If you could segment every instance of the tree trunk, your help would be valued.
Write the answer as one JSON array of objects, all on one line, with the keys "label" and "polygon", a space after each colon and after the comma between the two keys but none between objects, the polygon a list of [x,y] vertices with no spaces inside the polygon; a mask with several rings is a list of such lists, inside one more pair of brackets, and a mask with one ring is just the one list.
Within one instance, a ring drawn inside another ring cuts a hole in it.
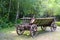
[{"label": "tree trunk", "polygon": [[9,17],[11,6],[11,0],[10,0],[9,5],[8,15],[7,19],[8,18],[9,21]]},{"label": "tree trunk", "polygon": [[17,25],[17,20],[19,16],[19,2],[18,0],[17,6],[17,10],[15,22]]}]

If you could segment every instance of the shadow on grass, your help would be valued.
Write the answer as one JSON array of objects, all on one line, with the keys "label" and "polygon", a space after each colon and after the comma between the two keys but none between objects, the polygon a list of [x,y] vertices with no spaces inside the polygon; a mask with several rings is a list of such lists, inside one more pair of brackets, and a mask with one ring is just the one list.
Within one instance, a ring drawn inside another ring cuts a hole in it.
[{"label": "shadow on grass", "polygon": [[36,37],[40,35],[44,35],[50,33],[55,33],[50,31],[52,30],[49,29],[44,31],[40,29],[42,28],[38,27],[38,30],[35,36]]},{"label": "shadow on grass", "polygon": [[[45,35],[47,33],[53,33],[49,30],[50,31],[46,30],[46,31],[41,30],[41,28],[39,26],[35,36],[33,37],[36,37],[40,35]],[[21,36],[21,37],[25,37],[30,38],[31,36],[30,37],[30,31],[22,35]],[[28,33],[29,35],[27,35]]]},{"label": "shadow on grass", "polygon": [[[33,37],[36,37],[40,35],[44,35],[46,33],[52,33],[49,31],[38,30],[36,33],[37,34]],[[31,38],[31,37],[30,33],[28,36],[27,34],[29,33],[20,35],[20,37],[27,38]]]},{"label": "shadow on grass", "polygon": [[49,31],[47,31],[39,30],[38,32],[37,30],[36,36],[40,35],[44,35],[45,33],[49,33]]}]

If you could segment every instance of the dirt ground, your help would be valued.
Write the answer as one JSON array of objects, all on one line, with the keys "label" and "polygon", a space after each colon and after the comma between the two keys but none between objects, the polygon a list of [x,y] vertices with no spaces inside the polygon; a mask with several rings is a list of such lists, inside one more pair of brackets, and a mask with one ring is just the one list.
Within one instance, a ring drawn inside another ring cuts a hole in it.
[{"label": "dirt ground", "polygon": [[[60,40],[60,27],[57,27],[56,31],[54,32],[50,32],[50,30],[48,29],[45,31],[38,31],[37,35],[33,38],[31,36],[27,35],[22,35],[18,36],[16,33],[16,31],[10,31],[12,32],[8,33],[7,34],[2,32],[2,34],[0,31],[0,40]],[[47,30],[48,30],[48,31],[47,32]]]}]

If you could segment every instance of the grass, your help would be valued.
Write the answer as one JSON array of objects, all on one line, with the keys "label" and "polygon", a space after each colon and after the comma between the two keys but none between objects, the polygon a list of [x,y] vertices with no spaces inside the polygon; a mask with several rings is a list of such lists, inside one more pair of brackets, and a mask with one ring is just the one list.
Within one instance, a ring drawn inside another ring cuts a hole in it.
[{"label": "grass", "polygon": [[10,32],[15,30],[15,27],[10,27],[6,28],[0,29],[0,32],[6,33],[10,33]]},{"label": "grass", "polygon": [[[5,28],[0,30],[1,33],[8,34],[15,32],[16,34],[16,28],[15,27],[11,27],[9,28]],[[24,33],[25,36],[29,36],[29,34],[30,34],[28,30],[27,29]]]},{"label": "grass", "polygon": [[29,39],[33,40],[29,35],[29,31],[25,31],[23,35],[18,36],[16,33],[16,27],[12,27],[8,28],[0,29],[0,40],[6,40],[4,39],[9,40],[25,40]]},{"label": "grass", "polygon": [[60,22],[56,22],[57,26],[60,26]]}]

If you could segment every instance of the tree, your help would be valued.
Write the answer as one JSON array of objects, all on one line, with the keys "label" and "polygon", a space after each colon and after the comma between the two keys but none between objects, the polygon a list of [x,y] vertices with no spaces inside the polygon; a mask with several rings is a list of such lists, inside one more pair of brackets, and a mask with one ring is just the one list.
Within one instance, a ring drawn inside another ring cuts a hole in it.
[{"label": "tree", "polygon": [[16,18],[15,21],[16,19],[15,23],[17,23],[17,20],[19,16],[19,0],[18,0],[17,5],[17,9]]}]

